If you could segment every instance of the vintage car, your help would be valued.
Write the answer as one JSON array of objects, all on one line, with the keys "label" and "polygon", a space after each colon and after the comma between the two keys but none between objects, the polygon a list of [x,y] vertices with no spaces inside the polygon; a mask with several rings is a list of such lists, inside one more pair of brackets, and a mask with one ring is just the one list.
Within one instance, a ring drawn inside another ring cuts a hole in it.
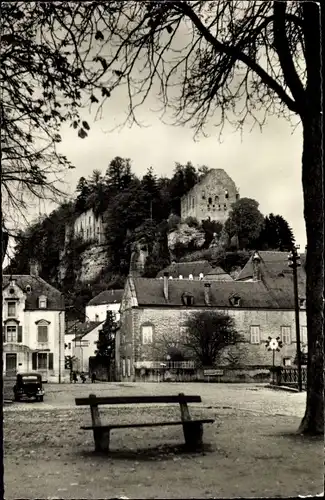
[{"label": "vintage car", "polygon": [[16,379],[16,383],[13,388],[14,396],[14,400],[19,401],[24,398],[34,398],[38,401],[43,401],[44,395],[44,391],[42,387],[42,378],[41,374],[33,372],[27,373],[18,373]]}]

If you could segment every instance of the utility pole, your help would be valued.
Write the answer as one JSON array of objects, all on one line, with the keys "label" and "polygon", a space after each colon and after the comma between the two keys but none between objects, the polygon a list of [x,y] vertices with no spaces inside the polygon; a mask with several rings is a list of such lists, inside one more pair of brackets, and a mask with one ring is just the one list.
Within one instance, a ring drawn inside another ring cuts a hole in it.
[{"label": "utility pole", "polygon": [[293,272],[294,296],[295,318],[296,333],[297,351],[298,377],[298,389],[300,393],[302,390],[302,370],[301,363],[302,359],[301,354],[300,331],[299,310],[298,284],[297,268],[301,265],[300,262],[300,258],[297,252],[298,246],[293,246],[291,253],[288,257],[289,264],[288,265],[292,268]]}]

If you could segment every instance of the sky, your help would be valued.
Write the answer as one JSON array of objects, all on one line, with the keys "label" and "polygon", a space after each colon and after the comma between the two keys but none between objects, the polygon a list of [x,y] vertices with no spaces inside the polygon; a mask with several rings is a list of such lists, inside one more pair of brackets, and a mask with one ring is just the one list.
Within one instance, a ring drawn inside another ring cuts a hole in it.
[{"label": "sky", "polygon": [[269,119],[262,132],[257,128],[245,131],[242,135],[229,127],[224,129],[221,143],[219,139],[219,130],[211,127],[209,137],[194,138],[194,131],[189,127],[166,126],[154,112],[143,106],[138,115],[145,123],[146,127],[126,126],[121,130],[112,131],[115,125],[123,121],[125,110],[121,99],[105,105],[103,119],[93,122],[93,116],[85,112],[84,117],[89,120],[91,129],[86,139],[78,138],[75,130],[67,126],[62,132],[63,140],[59,149],[72,161],[76,168],[67,174],[67,188],[72,192],[81,176],[89,177],[94,169],[105,172],[111,159],[117,156],[131,158],[133,172],[141,177],[151,165],[158,176],[171,176],[176,162],[183,164],[190,160],[194,166],[206,165],[210,168],[223,168],[234,181],[242,197],[249,197],[258,201],[261,212],[265,215],[272,213],[282,215],[292,228],[297,242],[303,252],[306,244],[305,224],[303,217],[303,202],[301,176],[302,134],[300,125],[295,129],[284,119],[273,117]]}]

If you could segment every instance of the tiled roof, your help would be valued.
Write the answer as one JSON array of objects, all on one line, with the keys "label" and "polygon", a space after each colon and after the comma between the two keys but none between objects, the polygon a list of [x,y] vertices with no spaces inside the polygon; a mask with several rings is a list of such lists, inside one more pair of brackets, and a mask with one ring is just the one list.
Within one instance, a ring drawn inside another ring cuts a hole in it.
[{"label": "tiled roof", "polygon": [[[285,301],[288,307],[293,307],[293,274],[292,270],[288,265],[288,252],[259,251],[258,253],[261,259],[260,265],[261,273],[261,277],[263,282],[275,299],[281,296],[281,302]],[[300,257],[301,266],[298,269],[298,291],[300,297],[305,297],[306,291],[306,276],[304,268],[305,260],[305,256],[303,253]],[[252,279],[253,275],[253,268],[252,255],[247,263],[236,279],[242,281]]]},{"label": "tiled roof", "polygon": [[[20,287],[26,294],[26,298],[25,306],[26,310],[35,310],[39,309],[38,302],[38,297],[44,294],[47,298],[47,310],[62,310],[65,308],[64,303],[64,298],[60,291],[55,288],[40,277],[32,275],[3,275],[2,280],[2,289],[6,288],[9,284],[11,280],[15,280],[16,285]],[[28,285],[31,287],[31,292],[26,293],[26,289]]]},{"label": "tiled roof", "polygon": [[122,298],[123,293],[123,289],[117,289],[115,290],[106,290],[100,293],[89,301],[87,305],[96,305],[109,304],[120,303]]},{"label": "tiled roof", "polygon": [[211,271],[213,271],[213,268],[210,263],[206,260],[199,260],[201,261],[185,262],[174,262],[164,269],[157,274],[157,278],[164,277],[164,272],[168,272],[173,278],[177,278],[182,274],[183,279],[187,279],[191,273],[194,277],[198,278],[201,272],[205,276]]},{"label": "tiled roof", "polygon": [[[271,294],[262,282],[242,282],[232,281],[224,282],[210,281],[210,302],[212,307],[233,307],[230,302],[230,297],[237,295],[241,298],[240,307],[258,309],[256,308],[270,309],[286,308],[288,303],[286,297],[279,291],[276,298]],[[183,306],[182,295],[186,292],[192,294],[194,298],[193,307],[198,306],[206,306],[204,298],[204,286],[207,281],[191,280],[168,280],[169,297],[168,302],[165,299],[163,291],[163,280],[159,279],[133,278],[138,304],[140,306]],[[292,295],[292,291],[288,293]]]},{"label": "tiled roof", "polygon": [[214,268],[204,277],[204,280],[209,280],[228,281],[233,281],[233,278],[220,267],[218,266]]},{"label": "tiled roof", "polygon": [[79,340],[81,339],[100,325],[104,323],[105,322],[97,322],[93,321],[95,322],[87,322],[80,324],[77,325],[76,330],[75,340]]}]

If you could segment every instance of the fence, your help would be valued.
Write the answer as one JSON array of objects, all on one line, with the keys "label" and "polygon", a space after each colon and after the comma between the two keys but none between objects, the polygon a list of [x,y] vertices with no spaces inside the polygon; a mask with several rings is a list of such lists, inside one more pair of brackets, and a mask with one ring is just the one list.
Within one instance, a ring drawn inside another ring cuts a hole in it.
[{"label": "fence", "polygon": [[[277,382],[279,384],[277,385],[298,386],[298,369],[293,367],[282,367],[280,372],[279,373]],[[306,368],[302,367],[302,384],[303,388],[306,388],[307,378],[307,372]]]}]

